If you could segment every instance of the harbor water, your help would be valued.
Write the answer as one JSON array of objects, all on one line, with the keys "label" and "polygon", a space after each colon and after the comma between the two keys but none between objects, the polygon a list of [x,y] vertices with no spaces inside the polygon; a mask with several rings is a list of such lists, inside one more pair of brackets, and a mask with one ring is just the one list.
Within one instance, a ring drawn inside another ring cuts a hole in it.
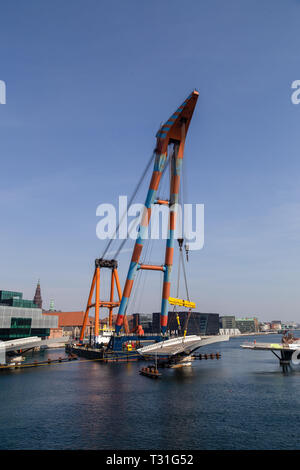
[{"label": "harbor water", "polygon": [[[239,345],[246,339],[238,337],[224,343],[217,343],[199,350],[200,353],[221,352],[221,359],[196,360],[192,367],[174,370],[162,369],[162,379],[155,380],[139,375],[139,370],[146,363],[110,364],[84,360],[48,365],[41,367],[1,372],[0,377],[0,449],[164,449],[168,450],[205,449],[300,449],[299,428],[300,402],[300,366],[295,366],[294,370],[285,374],[280,369],[279,362],[271,352],[242,350]],[[64,356],[64,350],[48,350],[28,356],[29,361]],[[280,342],[281,335],[275,335],[251,337],[250,341]]]}]

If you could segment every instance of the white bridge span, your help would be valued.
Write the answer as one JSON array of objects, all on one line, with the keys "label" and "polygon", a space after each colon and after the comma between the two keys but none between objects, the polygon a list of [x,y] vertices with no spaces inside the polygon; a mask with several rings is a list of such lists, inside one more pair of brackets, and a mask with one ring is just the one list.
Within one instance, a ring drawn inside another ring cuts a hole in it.
[{"label": "white bridge span", "polygon": [[196,335],[190,335],[185,337],[179,337],[157,343],[141,348],[137,350],[139,354],[144,355],[166,356],[187,355],[191,354],[194,351],[203,346],[210,344],[229,340],[229,335],[223,335],[205,336],[201,337]]},{"label": "white bridge span", "polygon": [[51,347],[61,343],[65,343],[69,342],[69,337],[58,338],[46,339],[42,339],[36,336],[37,337],[31,337],[16,339],[9,341],[0,341],[0,364],[4,364],[6,361],[6,353],[8,352],[31,349],[36,347],[45,348]]}]

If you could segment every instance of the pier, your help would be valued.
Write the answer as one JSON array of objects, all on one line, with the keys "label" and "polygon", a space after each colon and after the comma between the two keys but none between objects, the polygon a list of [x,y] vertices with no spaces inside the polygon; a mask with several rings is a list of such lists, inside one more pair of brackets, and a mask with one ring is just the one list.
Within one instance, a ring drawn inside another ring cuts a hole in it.
[{"label": "pier", "polygon": [[299,352],[297,358],[300,354],[300,344],[298,343],[286,344],[288,343],[258,343],[254,342],[245,343],[240,346],[244,349],[266,351],[270,351],[276,356],[279,361],[280,365],[282,368],[283,372],[287,372],[291,365],[293,353]]},{"label": "pier", "polygon": [[52,359],[48,358],[47,360],[43,361],[35,361],[22,364],[21,362],[12,362],[8,364],[2,365],[0,365],[0,371],[5,371],[9,370],[20,369],[36,367],[43,366],[60,363],[66,362],[73,361],[78,359],[76,355],[71,354],[67,357],[60,357],[56,359]]}]

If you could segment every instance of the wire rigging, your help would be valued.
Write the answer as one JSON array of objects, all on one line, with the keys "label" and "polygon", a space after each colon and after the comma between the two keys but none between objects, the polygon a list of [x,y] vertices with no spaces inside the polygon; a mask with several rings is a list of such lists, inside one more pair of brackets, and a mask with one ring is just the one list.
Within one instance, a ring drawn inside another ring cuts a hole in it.
[{"label": "wire rigging", "polygon": [[[141,177],[139,182],[135,189],[133,194],[129,202],[129,206],[131,205],[137,193],[140,188],[154,158],[154,154],[153,154],[144,171],[142,177]],[[122,217],[117,226],[113,236],[111,240],[109,241],[107,246],[104,252],[103,257],[104,257],[108,250],[119,229],[119,228],[123,221],[127,213],[126,210],[125,212],[122,216]],[[114,255],[114,258],[117,259],[121,251],[124,247],[129,238],[130,237],[126,237],[120,244]],[[162,177],[163,177],[166,171],[169,166],[169,159],[168,159],[162,173]]]},{"label": "wire rigging", "polygon": [[[138,182],[134,190],[129,202],[129,206],[131,205],[143,181],[154,159],[155,155],[155,153],[153,153],[150,158]],[[107,252],[111,245],[111,244],[115,237],[118,231],[120,226],[124,219],[127,213],[127,211],[125,211],[122,216],[116,228],[113,236],[109,241],[103,253],[102,258],[104,258]]]}]

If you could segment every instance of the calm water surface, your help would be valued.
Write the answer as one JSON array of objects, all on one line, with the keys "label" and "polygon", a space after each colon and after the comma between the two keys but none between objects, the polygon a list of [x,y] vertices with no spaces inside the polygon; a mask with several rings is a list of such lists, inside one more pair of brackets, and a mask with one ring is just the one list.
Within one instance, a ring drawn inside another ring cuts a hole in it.
[{"label": "calm water surface", "polygon": [[[285,376],[281,371],[277,359],[269,352],[247,351],[239,348],[244,339],[236,338],[226,342],[204,348],[200,352],[222,352],[221,360],[195,361],[193,367],[180,370],[163,370],[163,379],[155,381],[139,375],[138,372],[143,363],[132,363],[124,365],[79,361],[30,369],[0,373],[0,449],[7,449],[300,449],[299,429],[300,419],[300,366]],[[64,354],[63,350],[53,350],[34,354],[33,358],[39,360]],[[257,341],[280,342],[281,335],[257,337]]]}]

